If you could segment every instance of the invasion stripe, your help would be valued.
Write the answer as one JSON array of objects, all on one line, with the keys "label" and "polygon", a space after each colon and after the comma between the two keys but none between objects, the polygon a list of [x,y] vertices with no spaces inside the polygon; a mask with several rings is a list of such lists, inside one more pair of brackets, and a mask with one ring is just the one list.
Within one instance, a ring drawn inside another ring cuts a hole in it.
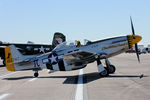
[{"label": "invasion stripe", "polygon": [[64,61],[62,60],[58,62],[59,70],[61,71],[65,71]]}]

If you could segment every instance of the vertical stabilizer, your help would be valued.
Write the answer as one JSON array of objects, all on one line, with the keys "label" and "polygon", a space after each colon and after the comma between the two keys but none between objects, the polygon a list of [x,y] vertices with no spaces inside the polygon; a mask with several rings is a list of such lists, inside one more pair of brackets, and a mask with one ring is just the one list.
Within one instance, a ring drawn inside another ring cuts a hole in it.
[{"label": "vertical stabilizer", "polygon": [[14,45],[9,45],[11,46],[7,46],[5,49],[5,55],[6,67],[8,71],[15,71],[15,67],[14,63],[19,62],[21,62],[23,60],[24,56],[16,49]]},{"label": "vertical stabilizer", "polygon": [[9,46],[8,45],[5,49],[5,55],[6,67],[8,71],[15,71],[15,70],[12,57],[11,51]]},{"label": "vertical stabilizer", "polygon": [[61,34],[63,33],[56,32],[54,35],[52,43],[52,47],[55,48],[58,44],[62,44],[61,43],[66,41],[66,39],[65,35]]},{"label": "vertical stabilizer", "polygon": [[14,62],[19,62],[23,60],[23,55],[18,51],[14,45],[10,45],[11,55],[12,53],[12,58]]}]

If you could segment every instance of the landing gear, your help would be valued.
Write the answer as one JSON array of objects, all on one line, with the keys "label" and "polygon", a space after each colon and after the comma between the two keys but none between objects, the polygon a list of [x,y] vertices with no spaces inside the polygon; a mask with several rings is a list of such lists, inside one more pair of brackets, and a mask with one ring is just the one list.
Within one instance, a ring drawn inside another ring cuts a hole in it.
[{"label": "landing gear", "polygon": [[115,73],[116,69],[114,65],[109,65],[108,70],[109,73],[111,74]]},{"label": "landing gear", "polygon": [[100,76],[105,77],[109,76],[109,73],[107,69],[105,67],[105,70],[99,73]]},{"label": "landing gear", "polygon": [[37,70],[34,74],[34,77],[38,77],[39,74]]},{"label": "landing gear", "polygon": [[109,76],[109,72],[108,72],[107,68],[104,68],[100,60],[101,59],[97,59],[97,63],[99,75],[103,77]]},{"label": "landing gear", "polygon": [[35,60],[34,63],[34,67],[33,71],[35,71],[34,76],[34,77],[38,77],[39,75],[38,71],[41,70],[39,63],[38,65],[38,60]]},{"label": "landing gear", "polygon": [[110,63],[108,59],[105,59],[106,67],[109,73],[111,74],[115,73],[116,69],[115,66]]},{"label": "landing gear", "polygon": [[110,75],[108,74],[112,74],[115,73],[116,69],[115,66],[110,63],[108,59],[105,59],[106,67],[103,66],[99,58],[96,58],[98,69],[98,73],[99,71],[100,76],[105,77]]}]

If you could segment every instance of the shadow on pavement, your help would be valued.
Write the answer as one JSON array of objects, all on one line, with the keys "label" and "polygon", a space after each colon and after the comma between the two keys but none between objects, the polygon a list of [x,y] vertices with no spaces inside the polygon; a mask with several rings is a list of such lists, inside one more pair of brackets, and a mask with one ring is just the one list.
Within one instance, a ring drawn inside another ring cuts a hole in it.
[{"label": "shadow on pavement", "polygon": [[[102,77],[98,74],[100,73],[95,72],[93,73],[87,73],[83,75],[83,84],[85,84],[99,79],[104,78],[108,79],[111,78],[141,78],[141,75],[117,75],[113,74],[107,77]],[[41,79],[48,78],[46,79],[51,78],[59,78],[57,79],[62,78],[67,79],[62,83],[65,84],[77,84],[78,79],[78,75],[74,75],[72,76],[40,76],[37,78]],[[3,78],[3,80],[16,80],[31,79],[35,77],[31,76],[24,76],[22,77],[15,77],[7,78]],[[148,77],[150,76],[143,75],[142,78],[147,77]]]},{"label": "shadow on pavement", "polygon": [[25,76],[21,77],[15,77],[7,78],[3,78],[3,80],[18,80],[27,79],[31,79],[35,77],[32,76]]}]

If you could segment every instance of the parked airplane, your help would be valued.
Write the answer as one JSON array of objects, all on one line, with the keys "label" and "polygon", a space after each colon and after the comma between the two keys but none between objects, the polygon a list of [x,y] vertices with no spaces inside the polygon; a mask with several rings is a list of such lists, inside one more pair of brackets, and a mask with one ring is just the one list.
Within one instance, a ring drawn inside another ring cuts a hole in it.
[{"label": "parked airplane", "polygon": [[[133,25],[131,19],[132,35],[121,36],[117,37],[100,40],[92,42],[88,42],[88,43],[84,45],[80,45],[80,44],[79,40],[75,45],[67,45],[66,42],[64,42],[56,46],[52,51],[47,53],[40,56],[25,56],[20,53],[15,47],[14,45],[7,46],[5,49],[6,63],[6,67],[8,71],[14,71],[31,70],[35,71],[34,76],[37,77],[39,76],[38,71],[46,68],[54,71],[68,71],[80,69],[86,67],[86,65],[95,61],[97,61],[97,65],[99,74],[102,76],[107,76],[115,72],[115,66],[111,64],[108,58],[117,55],[126,51],[133,47],[134,44],[137,51],[137,44],[142,38],[141,36],[137,35],[135,35]],[[101,62],[102,59],[105,59],[106,65],[106,67],[103,66]],[[140,61],[138,53],[137,54],[138,61]]]},{"label": "parked airplane", "polygon": [[20,52],[24,55],[37,55],[49,52],[53,49],[59,44],[66,41],[66,38],[62,33],[56,32],[54,35],[52,43],[52,45],[42,44],[35,44],[31,42],[29,42],[26,44],[9,43],[6,43],[0,42],[0,56],[3,61],[3,65],[5,65],[5,54],[4,50],[5,46],[11,45],[15,45]]}]

